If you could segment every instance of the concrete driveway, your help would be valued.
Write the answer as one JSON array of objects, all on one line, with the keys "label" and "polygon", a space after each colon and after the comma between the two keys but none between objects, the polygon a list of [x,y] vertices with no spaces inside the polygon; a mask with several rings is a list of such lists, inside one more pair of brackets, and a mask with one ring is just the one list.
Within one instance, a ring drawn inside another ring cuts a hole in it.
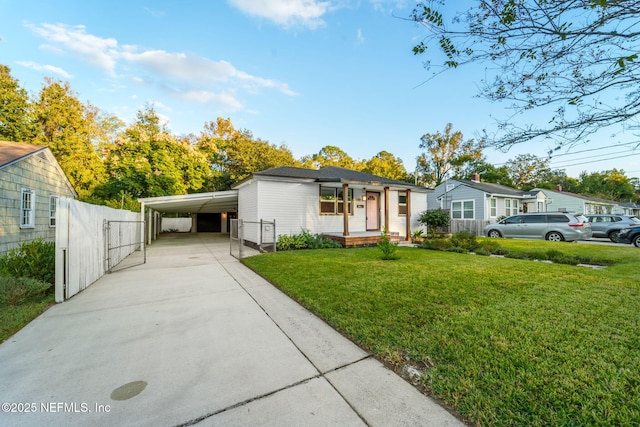
[{"label": "concrete driveway", "polygon": [[52,307],[0,346],[0,425],[24,426],[121,425],[289,426],[293,425],[450,426],[463,425],[460,421],[330,327],[231,257],[226,236],[185,234],[164,236],[148,248],[146,264],[109,274],[67,302]]}]

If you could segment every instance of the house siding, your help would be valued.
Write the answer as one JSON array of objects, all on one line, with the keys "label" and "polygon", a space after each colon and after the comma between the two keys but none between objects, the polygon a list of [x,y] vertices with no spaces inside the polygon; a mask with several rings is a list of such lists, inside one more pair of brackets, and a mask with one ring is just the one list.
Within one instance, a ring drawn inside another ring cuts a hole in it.
[{"label": "house siding", "polygon": [[474,220],[484,220],[488,214],[485,210],[485,205],[484,201],[485,197],[485,193],[482,191],[455,182],[456,187],[452,190],[448,192],[443,191],[438,193],[435,198],[442,196],[442,203],[436,200],[434,204],[436,206],[429,205],[431,209],[436,209],[441,206],[446,210],[451,210],[452,202],[474,200]]},{"label": "house siding", "polygon": [[[69,187],[68,181],[61,173],[53,157],[45,152],[41,152],[4,167],[0,169],[0,255],[19,246],[23,242],[41,238],[46,241],[55,242],[55,227],[49,227],[49,199],[51,195],[63,196],[72,198],[76,196]],[[21,188],[28,188],[34,191],[35,197],[35,228],[20,228],[21,202]]]}]

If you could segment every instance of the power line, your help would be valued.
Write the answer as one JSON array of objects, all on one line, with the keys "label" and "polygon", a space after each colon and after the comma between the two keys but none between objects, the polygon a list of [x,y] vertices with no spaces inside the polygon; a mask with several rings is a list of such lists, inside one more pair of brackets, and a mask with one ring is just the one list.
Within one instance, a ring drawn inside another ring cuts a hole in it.
[{"label": "power line", "polygon": [[[560,160],[560,163],[564,163],[568,162],[570,163],[578,161],[593,159],[597,159],[599,160],[602,155],[598,156],[588,156],[579,158]],[[607,156],[611,156],[620,154],[624,154],[626,156],[631,156],[635,155],[640,154],[640,152],[633,152],[629,153],[629,151],[618,151],[616,152],[611,152],[606,154]],[[550,163],[552,164],[554,163],[554,159],[550,159]]]},{"label": "power line", "polygon": [[554,167],[556,168],[561,168],[575,166],[593,163],[604,161],[612,160],[622,158],[633,156],[640,155],[640,151],[639,153],[631,154],[627,155],[608,158],[601,158],[601,159],[584,162],[559,166]]}]

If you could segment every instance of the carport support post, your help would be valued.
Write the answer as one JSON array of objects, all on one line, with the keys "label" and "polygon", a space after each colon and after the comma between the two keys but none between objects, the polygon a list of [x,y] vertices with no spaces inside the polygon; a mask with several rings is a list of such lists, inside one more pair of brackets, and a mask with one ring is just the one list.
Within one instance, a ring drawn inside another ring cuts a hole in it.
[{"label": "carport support post", "polygon": [[142,223],[140,229],[140,241],[141,249],[144,254],[145,244],[145,235],[146,229],[145,224],[145,206],[144,202],[141,202],[141,207],[140,220]]},{"label": "carport support post", "polygon": [[342,185],[343,193],[342,197],[343,199],[343,236],[349,236],[349,213],[348,186],[347,182]]},{"label": "carport support post", "polygon": [[389,187],[384,187],[384,216],[385,214],[384,223],[384,232],[389,235]]}]

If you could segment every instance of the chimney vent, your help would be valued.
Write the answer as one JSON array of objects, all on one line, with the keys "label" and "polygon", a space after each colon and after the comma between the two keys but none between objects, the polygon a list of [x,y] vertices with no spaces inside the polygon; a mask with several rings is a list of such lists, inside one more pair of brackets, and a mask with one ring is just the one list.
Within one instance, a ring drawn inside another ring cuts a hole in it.
[{"label": "chimney vent", "polygon": [[474,182],[480,182],[480,174],[476,173],[474,173],[471,180]]},{"label": "chimney vent", "polygon": [[561,192],[562,192],[562,186],[559,184],[558,183],[555,187],[556,191]]}]

